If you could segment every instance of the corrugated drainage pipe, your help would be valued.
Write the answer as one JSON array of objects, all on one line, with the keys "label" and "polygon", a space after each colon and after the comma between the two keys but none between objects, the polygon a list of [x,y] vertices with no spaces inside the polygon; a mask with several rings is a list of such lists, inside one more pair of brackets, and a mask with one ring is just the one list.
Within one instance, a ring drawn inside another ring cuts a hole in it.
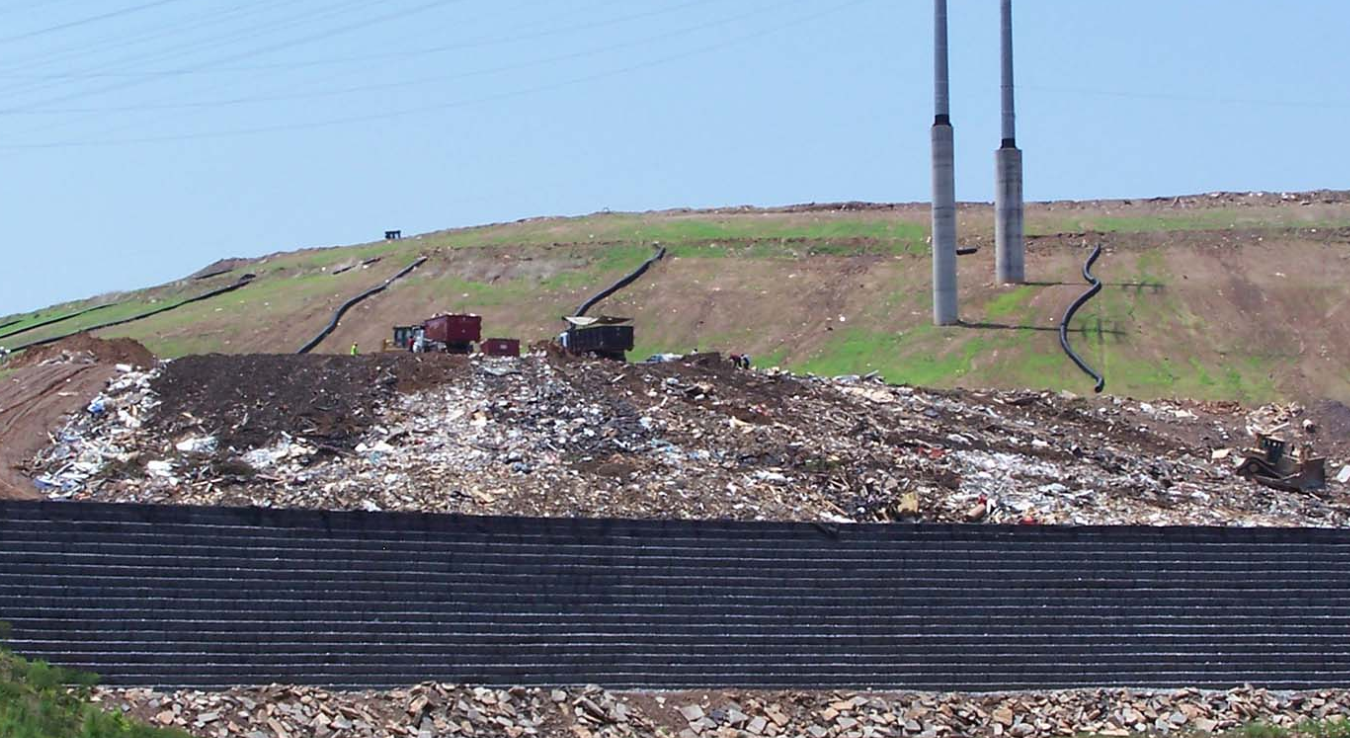
[{"label": "corrugated drainage pipe", "polygon": [[131,317],[106,322],[82,328],[76,331],[31,342],[11,350],[15,352],[56,342],[75,335],[127,324],[177,309],[186,305],[212,298],[216,296],[242,288],[251,282],[255,277],[251,274],[246,274],[234,283],[176,303],[151,310]]},{"label": "corrugated drainage pipe", "polygon": [[575,316],[584,316],[587,311],[596,304],[635,281],[645,273],[653,263],[663,258],[666,252],[666,247],[660,247],[654,255],[644,262],[634,271],[599,293],[590,298],[577,309]]},{"label": "corrugated drainage pipe", "polygon": [[342,317],[350,308],[371,296],[380,292],[425,262],[430,257],[422,256],[382,283],[363,292],[343,303],[335,312],[331,320],[318,334],[299,349],[296,354],[307,354],[315,348],[329,335],[336,329]]},{"label": "corrugated drainage pipe", "polygon": [[1089,289],[1075,300],[1069,307],[1064,316],[1059,328],[1059,338],[1061,346],[1066,353],[1079,368],[1097,381],[1093,390],[1097,393],[1101,393],[1105,386],[1105,380],[1103,376],[1093,369],[1072,349],[1068,340],[1068,326],[1076,311],[1086,303],[1102,289],[1102,282],[1091,274],[1091,268],[1102,252],[1102,247],[1099,243],[1088,258],[1082,269],[1083,278],[1090,284]]}]

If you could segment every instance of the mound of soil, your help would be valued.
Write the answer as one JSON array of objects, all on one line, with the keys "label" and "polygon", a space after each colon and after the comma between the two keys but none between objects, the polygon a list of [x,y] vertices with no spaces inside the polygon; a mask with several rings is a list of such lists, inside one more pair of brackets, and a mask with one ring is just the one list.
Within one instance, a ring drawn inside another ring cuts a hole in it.
[{"label": "mound of soil", "polygon": [[54,343],[23,351],[11,360],[10,366],[17,368],[40,365],[44,363],[127,364],[143,369],[151,368],[156,362],[156,357],[140,343],[130,338],[100,339],[87,333],[81,333]]},{"label": "mound of soil", "polygon": [[267,446],[283,434],[306,439],[329,451],[346,451],[356,446],[366,429],[375,423],[379,406],[397,391],[415,391],[446,381],[467,363],[461,356],[395,353],[364,356],[303,355],[192,355],[170,362],[151,384],[162,403],[147,425],[148,430],[172,438],[190,434],[214,435],[221,448],[247,449]]},{"label": "mound of soil", "polygon": [[1319,428],[1317,432],[1319,452],[1346,456],[1350,456],[1350,406],[1334,400],[1324,400],[1309,406],[1309,414]]},{"label": "mound of soil", "polygon": [[201,280],[228,273],[240,267],[254,263],[258,259],[233,257],[219,260],[188,276],[192,280]]}]

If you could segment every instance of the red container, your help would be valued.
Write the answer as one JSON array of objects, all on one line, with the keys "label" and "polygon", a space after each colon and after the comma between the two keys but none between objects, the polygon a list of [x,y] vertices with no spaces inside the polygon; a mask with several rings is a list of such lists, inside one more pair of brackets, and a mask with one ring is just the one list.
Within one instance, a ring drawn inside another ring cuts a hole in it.
[{"label": "red container", "polygon": [[479,341],[481,337],[481,316],[470,314],[448,314],[436,316],[422,323],[426,340],[447,344],[453,344],[475,342]]},{"label": "red container", "polygon": [[520,343],[518,339],[506,338],[488,338],[483,341],[480,346],[480,350],[484,355],[510,357],[520,357]]}]

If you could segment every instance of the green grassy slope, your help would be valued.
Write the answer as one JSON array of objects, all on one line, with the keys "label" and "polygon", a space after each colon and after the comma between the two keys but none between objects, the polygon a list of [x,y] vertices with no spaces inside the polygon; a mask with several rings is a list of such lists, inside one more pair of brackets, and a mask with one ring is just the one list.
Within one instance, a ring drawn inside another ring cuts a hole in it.
[{"label": "green grassy slope", "polygon": [[[962,240],[983,248],[960,262],[962,327],[932,327],[926,208],[907,206],[891,209],[621,213],[529,221],[427,234],[404,240],[276,255],[208,280],[175,283],[116,297],[125,303],[19,337],[32,339],[128,315],[230,282],[246,271],[259,275],[254,284],[230,294],[103,333],[137,338],[163,357],[210,351],[291,351],[316,332],[343,300],[386,278],[423,253],[432,260],[392,289],[353,310],[320,350],[339,351],[356,342],[373,351],[393,324],[411,322],[444,310],[483,313],[486,333],[539,340],[560,330],[559,316],[645,259],[659,242],[670,255],[642,281],[600,306],[601,311],[637,318],[638,358],[659,351],[706,349],[747,352],[764,363],[823,374],[880,372],[892,381],[938,386],[1017,386],[1086,391],[1091,383],[1060,353],[1055,326],[1065,307],[1084,287],[1078,272],[1092,242],[1108,246],[1097,270],[1107,289],[1076,318],[1072,340],[1089,361],[1106,372],[1109,392],[1143,397],[1182,396],[1255,402],[1284,397],[1331,397],[1350,401],[1350,309],[1346,306],[1350,267],[1350,202],[1310,206],[1266,201],[1170,208],[1151,203],[1045,204],[1028,211],[1030,285],[994,286],[991,219],[988,206],[962,207]],[[97,303],[88,300],[44,310],[30,321]]]}]

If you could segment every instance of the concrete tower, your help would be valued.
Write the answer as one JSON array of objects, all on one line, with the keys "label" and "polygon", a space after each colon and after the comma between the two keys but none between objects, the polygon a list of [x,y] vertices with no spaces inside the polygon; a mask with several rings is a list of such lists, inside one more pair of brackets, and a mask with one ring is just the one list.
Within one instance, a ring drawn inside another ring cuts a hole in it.
[{"label": "concrete tower", "polygon": [[996,171],[995,202],[995,254],[997,282],[1002,283],[1021,283],[1025,281],[1023,179],[1022,152],[1016,147],[1015,132],[1011,0],[1001,0],[1001,82],[1002,142],[995,155]]},{"label": "concrete tower", "polygon": [[932,144],[932,245],[933,271],[933,316],[935,325],[951,325],[958,322],[956,255],[956,211],[954,185],[954,143],[950,112],[948,57],[947,0],[935,0],[935,119],[931,130]]}]

